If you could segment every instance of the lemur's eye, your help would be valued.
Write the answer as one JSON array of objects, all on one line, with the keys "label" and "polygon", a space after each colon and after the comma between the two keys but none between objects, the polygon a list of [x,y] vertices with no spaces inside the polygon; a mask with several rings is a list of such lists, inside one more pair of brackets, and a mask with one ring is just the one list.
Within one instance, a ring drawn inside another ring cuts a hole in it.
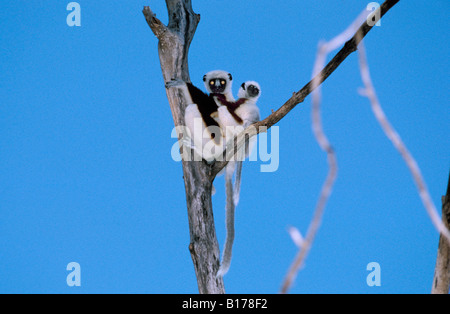
[{"label": "lemur's eye", "polygon": [[214,85],[215,85],[214,81],[212,79],[209,84],[213,86]]},{"label": "lemur's eye", "polygon": [[225,79],[224,81],[223,79],[220,83],[222,84],[220,85],[225,85],[226,83]]}]

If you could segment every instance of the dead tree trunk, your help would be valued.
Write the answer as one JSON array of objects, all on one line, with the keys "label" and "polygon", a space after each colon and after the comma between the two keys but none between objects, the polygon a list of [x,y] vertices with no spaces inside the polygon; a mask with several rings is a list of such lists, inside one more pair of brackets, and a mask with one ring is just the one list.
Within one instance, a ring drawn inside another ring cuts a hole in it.
[{"label": "dead tree trunk", "polygon": [[[450,282],[450,246],[448,241],[446,241],[445,237],[441,234],[439,242],[438,253],[436,264],[434,277],[432,289],[432,294],[449,294]],[[442,219],[446,227],[450,229],[450,174],[449,179],[446,195],[442,197]]]},{"label": "dead tree trunk", "polygon": [[[220,258],[219,247],[215,231],[211,196],[213,179],[210,168],[206,163],[198,161],[183,161],[183,169],[190,233],[190,242],[189,247],[195,270],[200,293],[217,294],[225,292],[222,278],[216,278],[216,274],[220,264]],[[159,41],[158,45],[161,67],[165,83],[175,78],[190,82],[188,67],[188,55],[189,47],[200,19],[199,15],[194,13],[192,9],[191,0],[166,0],[169,17],[169,22],[167,26],[157,19],[149,7],[144,7],[143,13],[151,29]],[[165,89],[176,127],[185,125],[184,120],[184,112],[188,102],[177,88]]]}]

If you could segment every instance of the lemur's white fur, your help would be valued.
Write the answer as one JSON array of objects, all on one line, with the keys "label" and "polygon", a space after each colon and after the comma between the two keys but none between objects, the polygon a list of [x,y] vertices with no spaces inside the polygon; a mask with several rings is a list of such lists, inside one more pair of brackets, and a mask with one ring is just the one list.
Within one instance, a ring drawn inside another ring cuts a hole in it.
[{"label": "lemur's white fur", "polygon": [[[261,95],[261,87],[257,82],[253,81],[248,81],[241,85],[238,93],[238,97],[247,99],[247,101],[236,109],[237,114],[243,121],[243,129],[245,129],[252,124],[260,120],[260,113],[259,109],[256,104]],[[251,152],[255,142],[255,138],[253,137],[245,144],[244,148],[240,149],[238,156],[235,182],[234,191],[234,202],[237,207],[239,201],[241,180],[242,162]],[[256,95],[248,93],[249,87],[253,87],[257,89],[258,93]]]},{"label": "lemur's white fur", "polygon": [[[193,148],[195,152],[208,162],[212,162],[222,155],[227,143],[233,140],[236,135],[255,122],[259,121],[260,115],[256,103],[260,95],[260,87],[257,82],[249,81],[241,85],[238,94],[239,98],[236,102],[231,92],[232,82],[232,75],[225,71],[217,70],[206,73],[203,79],[208,95],[204,95],[197,87],[192,90],[193,85],[180,80],[174,80],[166,84],[167,88],[176,87],[183,92],[188,105],[185,111],[185,121],[187,129],[185,136],[185,145]],[[237,159],[229,161],[225,169],[226,195],[226,224],[227,234],[220,267],[216,276],[221,277],[228,272],[231,262],[232,248],[234,240],[234,222],[235,208],[238,204],[241,178],[242,162],[249,152],[246,146],[238,148]],[[210,109],[212,115],[207,114],[206,117],[214,119],[220,127],[221,137],[217,143],[211,139],[211,134],[208,130],[204,117],[199,110],[199,106],[205,110],[205,106]],[[223,102],[233,105],[231,111]],[[233,186],[233,176],[236,171],[234,187]],[[217,105],[217,111],[213,111]]]},{"label": "lemur's white fur", "polygon": [[[246,81],[240,88],[238,94],[238,98],[244,98],[248,100],[236,109],[236,112],[241,118],[244,122],[244,128],[245,128],[254,123],[260,121],[260,113],[259,109],[256,104],[261,95],[261,87],[257,82],[253,81]],[[250,95],[248,90],[251,85],[255,87],[260,91],[257,95]]]},{"label": "lemur's white fur", "polygon": [[[216,129],[208,129],[199,109],[199,105],[209,106],[209,102],[206,104],[198,104],[195,98],[189,91],[188,87],[185,82],[177,80],[165,84],[169,87],[179,87],[185,95],[188,105],[185,111],[185,122],[187,129],[185,133],[185,144],[193,148],[195,152],[209,163],[222,156],[225,142],[223,136],[219,138],[217,142],[211,139],[211,133],[218,131],[221,133],[219,120],[217,110],[210,115],[219,125]],[[204,95],[208,101],[208,97],[218,105],[217,97],[210,94],[222,94],[229,101],[235,101],[232,92],[232,76],[228,71],[216,70],[205,74],[203,78],[205,87],[209,95]]]},{"label": "lemur's white fur", "polygon": [[[228,143],[233,140],[235,136],[244,130],[250,125],[260,120],[260,111],[256,104],[261,94],[261,87],[256,81],[247,81],[241,85],[238,94],[239,100],[245,100],[235,111],[236,115],[241,118],[242,121],[236,121],[226,106],[220,106],[218,109],[219,122],[226,140],[225,142]],[[248,143],[246,143],[246,147],[241,148],[238,152],[236,160],[239,162],[244,160],[250,153],[254,143],[254,138]],[[241,169],[238,169],[234,191],[234,202],[237,207],[239,201],[240,181],[240,173]],[[234,170],[236,163],[231,160],[227,166],[228,171]],[[249,93],[249,87],[252,88],[253,93]],[[242,162],[238,167],[242,168]],[[254,93],[257,91],[256,96]]]},{"label": "lemur's white fur", "polygon": [[[258,83],[253,81],[247,81],[241,85],[238,94],[239,100],[235,103],[242,103],[234,111],[241,121],[237,121],[235,117],[231,114],[230,109],[226,106],[222,105],[218,109],[219,122],[227,143],[233,140],[235,135],[241,132],[247,127],[255,122],[259,121],[260,117],[259,109],[256,104],[260,96],[261,89]],[[216,277],[223,277],[228,271],[230,267],[232,254],[232,249],[235,233],[234,229],[235,209],[239,201],[242,167],[243,158],[250,153],[250,148],[246,151],[246,144],[238,150],[236,160],[229,161],[225,170],[226,194],[226,226],[227,234],[220,267]],[[232,180],[234,172],[236,171],[234,189]]]},{"label": "lemur's white fur", "polygon": [[[212,88],[210,82],[212,80],[216,80],[216,84],[217,84],[217,80],[224,80],[226,84],[225,89],[223,92],[219,92],[222,94],[226,97],[228,101],[234,101],[235,99],[233,95],[232,94],[232,77],[230,73],[226,71],[220,70],[215,70],[209,72],[205,74],[203,78],[204,84],[206,89],[210,94],[215,92]],[[217,104],[217,99],[216,102]]]},{"label": "lemur's white fur", "polygon": [[236,115],[242,119],[242,123],[237,121],[232,115],[226,106],[219,106],[218,110],[219,122],[223,129],[228,129],[224,133],[228,141],[229,140],[250,125],[260,120],[260,116],[259,109],[256,104],[261,94],[260,92],[255,96],[250,96],[248,92],[248,87],[252,86],[256,87],[259,91],[261,90],[260,86],[257,82],[253,81],[247,81],[241,85],[238,94],[238,99],[245,99],[245,102],[240,105],[235,111]]}]

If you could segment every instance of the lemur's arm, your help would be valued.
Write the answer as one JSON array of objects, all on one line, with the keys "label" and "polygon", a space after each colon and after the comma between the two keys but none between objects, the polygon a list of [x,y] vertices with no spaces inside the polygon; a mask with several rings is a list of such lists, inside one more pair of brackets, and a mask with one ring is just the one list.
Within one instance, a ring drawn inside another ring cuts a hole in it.
[{"label": "lemur's arm", "polygon": [[235,111],[238,107],[245,103],[248,100],[245,98],[241,98],[234,102],[229,102],[223,94],[212,94],[212,95],[217,97],[217,98],[221,104],[226,106],[229,110],[231,113],[231,111]]},{"label": "lemur's arm", "polygon": [[201,103],[201,106],[205,108],[204,109],[209,111],[212,113],[216,111],[218,106],[217,105],[213,98],[209,95],[205,93],[191,83],[186,83],[189,92],[194,103],[196,103],[199,107]]}]

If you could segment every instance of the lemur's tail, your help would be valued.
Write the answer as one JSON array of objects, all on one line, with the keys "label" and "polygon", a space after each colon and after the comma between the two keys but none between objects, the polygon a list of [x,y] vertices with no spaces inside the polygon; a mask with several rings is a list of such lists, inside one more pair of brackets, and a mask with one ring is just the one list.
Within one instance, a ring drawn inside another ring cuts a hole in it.
[{"label": "lemur's tail", "polygon": [[222,259],[220,267],[217,273],[217,277],[223,277],[228,271],[230,267],[232,254],[232,250],[235,234],[234,224],[235,216],[235,203],[233,199],[234,198],[233,183],[232,181],[235,168],[236,168],[235,162],[231,161],[226,167],[226,172],[225,176],[226,188],[226,231],[227,231],[224,249],[222,255]]}]

